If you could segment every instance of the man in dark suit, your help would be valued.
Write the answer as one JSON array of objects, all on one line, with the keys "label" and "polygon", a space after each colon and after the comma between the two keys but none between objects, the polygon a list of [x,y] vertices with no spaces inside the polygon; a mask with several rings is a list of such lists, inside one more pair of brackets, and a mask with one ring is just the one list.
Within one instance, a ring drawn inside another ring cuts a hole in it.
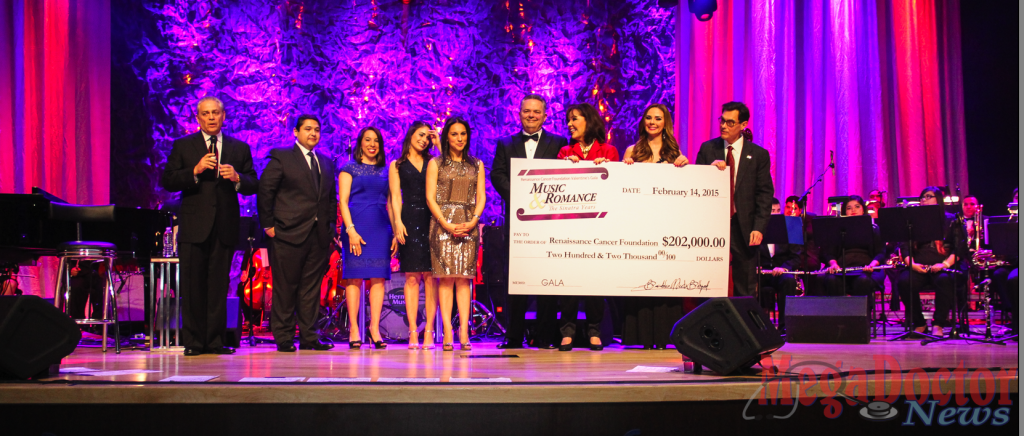
[{"label": "man in dark suit", "polygon": [[326,350],[333,348],[333,344],[321,342],[314,326],[319,310],[320,285],[326,271],[332,242],[334,238],[338,203],[334,161],[327,155],[313,151],[320,138],[320,121],[312,115],[300,115],[295,128],[296,143],[270,151],[271,159],[263,173],[259,184],[258,207],[261,224],[271,241],[270,253],[274,291],[270,326],[279,352],[295,352],[294,340],[297,314],[301,349]]},{"label": "man in dark suit", "polygon": [[[560,149],[568,144],[567,139],[543,129],[543,125],[546,119],[546,102],[541,95],[531,94],[522,99],[520,109],[521,131],[498,140],[491,171],[491,183],[505,202],[505,237],[509,241],[510,218],[511,212],[508,206],[510,198],[511,158],[541,159],[556,159]],[[535,336],[537,347],[552,349],[560,336],[557,330],[556,321],[558,307],[556,296],[536,296],[538,335]],[[508,295],[507,326],[505,341],[499,348],[522,348],[524,339],[526,309],[528,305],[528,297],[524,295]],[[507,277],[507,252],[505,253],[506,275]]]},{"label": "man in dark suit", "polygon": [[181,212],[178,216],[179,227],[178,240],[181,272],[182,336],[186,357],[204,353],[231,354],[236,350],[223,345],[226,326],[226,301],[231,261],[238,238],[240,221],[238,195],[252,195],[256,193],[258,181],[249,146],[243,142],[222,133],[225,112],[223,103],[215,97],[205,97],[197,104],[200,132],[175,140],[161,179],[161,187],[170,192],[181,192]]},{"label": "man in dark suit", "polygon": [[755,291],[757,246],[761,244],[763,233],[769,218],[774,190],[770,172],[770,157],[768,151],[743,136],[750,116],[749,110],[742,102],[730,102],[723,105],[722,114],[719,119],[721,136],[703,143],[700,148],[695,163],[699,165],[713,165],[724,171],[730,171],[731,201],[731,270],[732,296],[752,296]]}]

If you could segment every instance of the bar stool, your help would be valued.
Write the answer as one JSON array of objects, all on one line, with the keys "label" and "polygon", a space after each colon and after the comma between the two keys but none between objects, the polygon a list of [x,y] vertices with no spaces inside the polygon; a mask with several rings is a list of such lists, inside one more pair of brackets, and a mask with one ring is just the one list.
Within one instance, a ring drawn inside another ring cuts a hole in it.
[{"label": "bar stool", "polygon": [[66,314],[71,316],[68,302],[70,294],[70,265],[72,261],[102,262],[106,264],[106,287],[103,298],[103,307],[101,317],[91,312],[90,318],[74,319],[78,325],[102,325],[102,351],[107,352],[108,325],[114,325],[115,352],[120,354],[120,345],[119,328],[117,324],[117,301],[114,292],[112,270],[117,251],[116,247],[113,243],[98,241],[82,241],[82,222],[115,222],[115,205],[90,206],[50,203],[50,219],[55,220],[76,222],[76,240],[62,243],[57,246],[57,255],[60,260],[55,295],[55,306]]}]

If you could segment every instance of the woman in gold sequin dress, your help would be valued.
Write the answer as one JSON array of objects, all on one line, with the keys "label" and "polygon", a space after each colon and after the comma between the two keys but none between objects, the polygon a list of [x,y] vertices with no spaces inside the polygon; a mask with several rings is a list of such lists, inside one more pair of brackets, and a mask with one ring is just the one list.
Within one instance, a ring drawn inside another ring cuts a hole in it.
[{"label": "woman in gold sequin dress", "polygon": [[485,204],[486,195],[483,162],[469,155],[470,125],[460,117],[453,117],[447,121],[441,133],[441,156],[431,159],[427,168],[426,199],[433,218],[430,225],[430,250],[433,275],[440,280],[439,297],[444,326],[443,351],[453,351],[451,316],[453,293],[458,305],[460,320],[460,343],[463,350],[471,350],[468,327],[470,311],[471,281],[476,276],[476,263],[478,248],[478,223]]}]

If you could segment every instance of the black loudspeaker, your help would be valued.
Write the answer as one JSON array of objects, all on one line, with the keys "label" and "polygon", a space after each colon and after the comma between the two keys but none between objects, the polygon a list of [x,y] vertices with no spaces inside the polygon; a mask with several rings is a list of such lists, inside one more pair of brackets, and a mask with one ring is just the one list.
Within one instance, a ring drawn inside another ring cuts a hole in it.
[{"label": "black loudspeaker", "polygon": [[0,377],[26,379],[47,372],[51,365],[60,363],[61,359],[75,350],[81,338],[81,331],[74,321],[51,304],[36,296],[0,296]]},{"label": "black loudspeaker", "polygon": [[787,299],[786,327],[787,331],[786,341],[792,343],[826,343],[867,344],[870,340],[870,315],[867,296],[845,296],[841,297],[804,297]]},{"label": "black loudspeaker", "polygon": [[483,255],[481,272],[483,277],[484,283],[488,285],[507,285],[509,241],[506,238],[505,228],[501,226],[489,226],[484,226],[482,234]]},{"label": "black loudspeaker", "polygon": [[711,298],[679,320],[672,330],[672,341],[679,352],[696,363],[723,375],[747,369],[758,362],[762,356],[773,352],[784,345],[784,341],[766,314],[754,298],[750,297]]}]

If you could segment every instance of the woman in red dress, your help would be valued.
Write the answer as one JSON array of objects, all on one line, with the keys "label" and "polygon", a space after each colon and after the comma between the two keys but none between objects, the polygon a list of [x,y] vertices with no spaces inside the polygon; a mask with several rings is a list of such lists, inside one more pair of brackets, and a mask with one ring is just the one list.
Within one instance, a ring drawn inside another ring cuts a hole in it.
[{"label": "woman in red dress", "polygon": [[[589,104],[584,103],[567,108],[567,124],[571,137],[570,144],[560,150],[557,158],[570,160],[575,163],[585,160],[600,164],[606,162],[614,162],[619,160],[619,152],[614,146],[601,142],[607,138],[604,123],[595,108]],[[561,307],[560,331],[563,337],[559,347],[559,351],[571,351],[576,330],[579,296],[561,296]],[[604,348],[600,338],[600,325],[603,318],[605,306],[604,297],[590,296],[584,298],[587,327],[591,350],[599,351]]]}]

